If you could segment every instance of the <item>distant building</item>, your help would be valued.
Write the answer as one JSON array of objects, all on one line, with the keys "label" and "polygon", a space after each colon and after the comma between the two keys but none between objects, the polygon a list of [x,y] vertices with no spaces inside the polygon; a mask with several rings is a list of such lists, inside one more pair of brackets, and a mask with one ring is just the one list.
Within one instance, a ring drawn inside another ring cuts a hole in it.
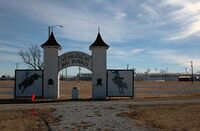
[{"label": "distant building", "polygon": [[5,75],[2,75],[0,79],[1,80],[6,80],[7,79]]},{"label": "distant building", "polygon": [[[145,73],[137,73],[135,76],[135,80],[138,81],[190,81],[192,80],[192,76],[187,74],[180,73],[174,74],[176,73],[171,73],[167,74],[163,73],[164,74],[160,73],[149,73],[151,74]],[[194,76],[194,81],[198,81],[199,79],[197,78],[200,78],[195,75]]]},{"label": "distant building", "polygon": [[92,80],[92,74],[90,73],[83,73],[81,74],[80,75],[80,80],[89,80],[87,81]]},{"label": "distant building", "polygon": [[183,76],[179,76],[179,81],[191,81],[192,80],[192,76],[188,76],[184,75]]},{"label": "distant building", "polygon": [[92,74],[90,73],[82,73],[79,75],[78,73],[77,76],[67,76],[67,78],[64,78],[65,80],[70,81],[75,81],[79,80],[90,81],[92,80]]}]

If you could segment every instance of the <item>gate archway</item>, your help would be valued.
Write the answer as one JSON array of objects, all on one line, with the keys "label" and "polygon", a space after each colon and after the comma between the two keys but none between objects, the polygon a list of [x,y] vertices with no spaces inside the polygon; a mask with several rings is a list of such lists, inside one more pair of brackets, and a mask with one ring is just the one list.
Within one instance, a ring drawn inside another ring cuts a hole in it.
[{"label": "gate archway", "polygon": [[63,99],[71,99],[72,97],[72,91],[74,87],[78,87],[79,91],[78,92],[79,95],[78,95],[80,99],[88,99],[92,98],[92,72],[89,70],[85,68],[76,66],[71,66],[66,68],[65,68],[60,71],[59,73],[60,81],[59,80],[60,86],[60,98]]},{"label": "gate archway", "polygon": [[44,50],[44,71],[43,80],[44,94],[44,98],[48,98],[55,99],[59,98],[60,92],[59,79],[58,74],[61,69],[72,66],[80,66],[86,68],[92,72],[92,98],[95,99],[105,99],[106,97],[106,73],[107,67],[106,69],[107,61],[107,50],[109,47],[102,39],[100,33],[98,33],[97,37],[93,44],[91,44],[89,48],[92,52],[91,56],[87,54],[79,51],[74,51],[65,53],[60,56],[58,56],[58,50],[61,49],[61,45],[57,42],[54,36],[53,32],[52,32],[47,41],[43,44],[41,46]]}]

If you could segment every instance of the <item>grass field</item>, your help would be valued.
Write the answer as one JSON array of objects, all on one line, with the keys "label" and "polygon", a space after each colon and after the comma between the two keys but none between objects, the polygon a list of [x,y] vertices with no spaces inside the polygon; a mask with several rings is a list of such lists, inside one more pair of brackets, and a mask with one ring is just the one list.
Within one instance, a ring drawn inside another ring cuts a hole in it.
[{"label": "grass field", "polygon": [[[135,84],[135,92],[136,98],[140,98],[157,97],[164,97],[183,96],[193,96],[200,95],[200,82],[193,82],[195,83],[187,82],[167,82],[147,81],[136,81]],[[63,99],[70,99],[71,97],[71,92],[73,87],[78,87],[79,89],[79,97],[82,99],[92,98],[92,82],[90,81],[60,81],[60,98]],[[11,99],[12,97],[13,88],[6,88],[9,87],[14,87],[14,81],[0,81],[0,99]]]}]

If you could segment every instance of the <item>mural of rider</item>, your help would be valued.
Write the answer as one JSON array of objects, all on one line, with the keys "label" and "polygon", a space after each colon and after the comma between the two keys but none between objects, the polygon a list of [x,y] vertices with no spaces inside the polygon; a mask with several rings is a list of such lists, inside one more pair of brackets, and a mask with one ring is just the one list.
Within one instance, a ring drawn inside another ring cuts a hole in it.
[{"label": "mural of rider", "polygon": [[124,94],[124,88],[127,89],[128,88],[127,83],[123,82],[123,80],[124,78],[120,76],[120,74],[118,70],[114,70],[116,71],[111,71],[113,75],[113,76],[112,80],[114,84],[116,84],[119,90],[120,95],[121,94]]},{"label": "mural of rider", "polygon": [[29,77],[29,73],[27,71],[25,74],[25,79],[19,84],[18,85],[19,89],[21,90],[21,94],[23,94],[25,90],[29,87],[34,84],[34,82],[40,78],[42,77],[36,73],[30,76]]}]

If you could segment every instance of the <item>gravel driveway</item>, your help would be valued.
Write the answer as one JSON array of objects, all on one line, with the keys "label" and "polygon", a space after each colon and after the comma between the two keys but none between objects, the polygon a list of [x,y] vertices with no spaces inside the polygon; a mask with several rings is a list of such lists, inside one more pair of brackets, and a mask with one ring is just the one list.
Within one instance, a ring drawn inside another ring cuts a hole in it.
[{"label": "gravel driveway", "polygon": [[77,102],[63,103],[59,105],[55,113],[57,115],[62,115],[61,121],[59,127],[65,130],[106,130],[104,131],[111,130],[119,131],[124,130],[150,130],[145,128],[135,126],[133,121],[127,118],[121,117],[117,115],[121,112],[127,111],[129,110],[127,107],[127,103],[121,102],[104,102],[100,101],[102,102]]}]

